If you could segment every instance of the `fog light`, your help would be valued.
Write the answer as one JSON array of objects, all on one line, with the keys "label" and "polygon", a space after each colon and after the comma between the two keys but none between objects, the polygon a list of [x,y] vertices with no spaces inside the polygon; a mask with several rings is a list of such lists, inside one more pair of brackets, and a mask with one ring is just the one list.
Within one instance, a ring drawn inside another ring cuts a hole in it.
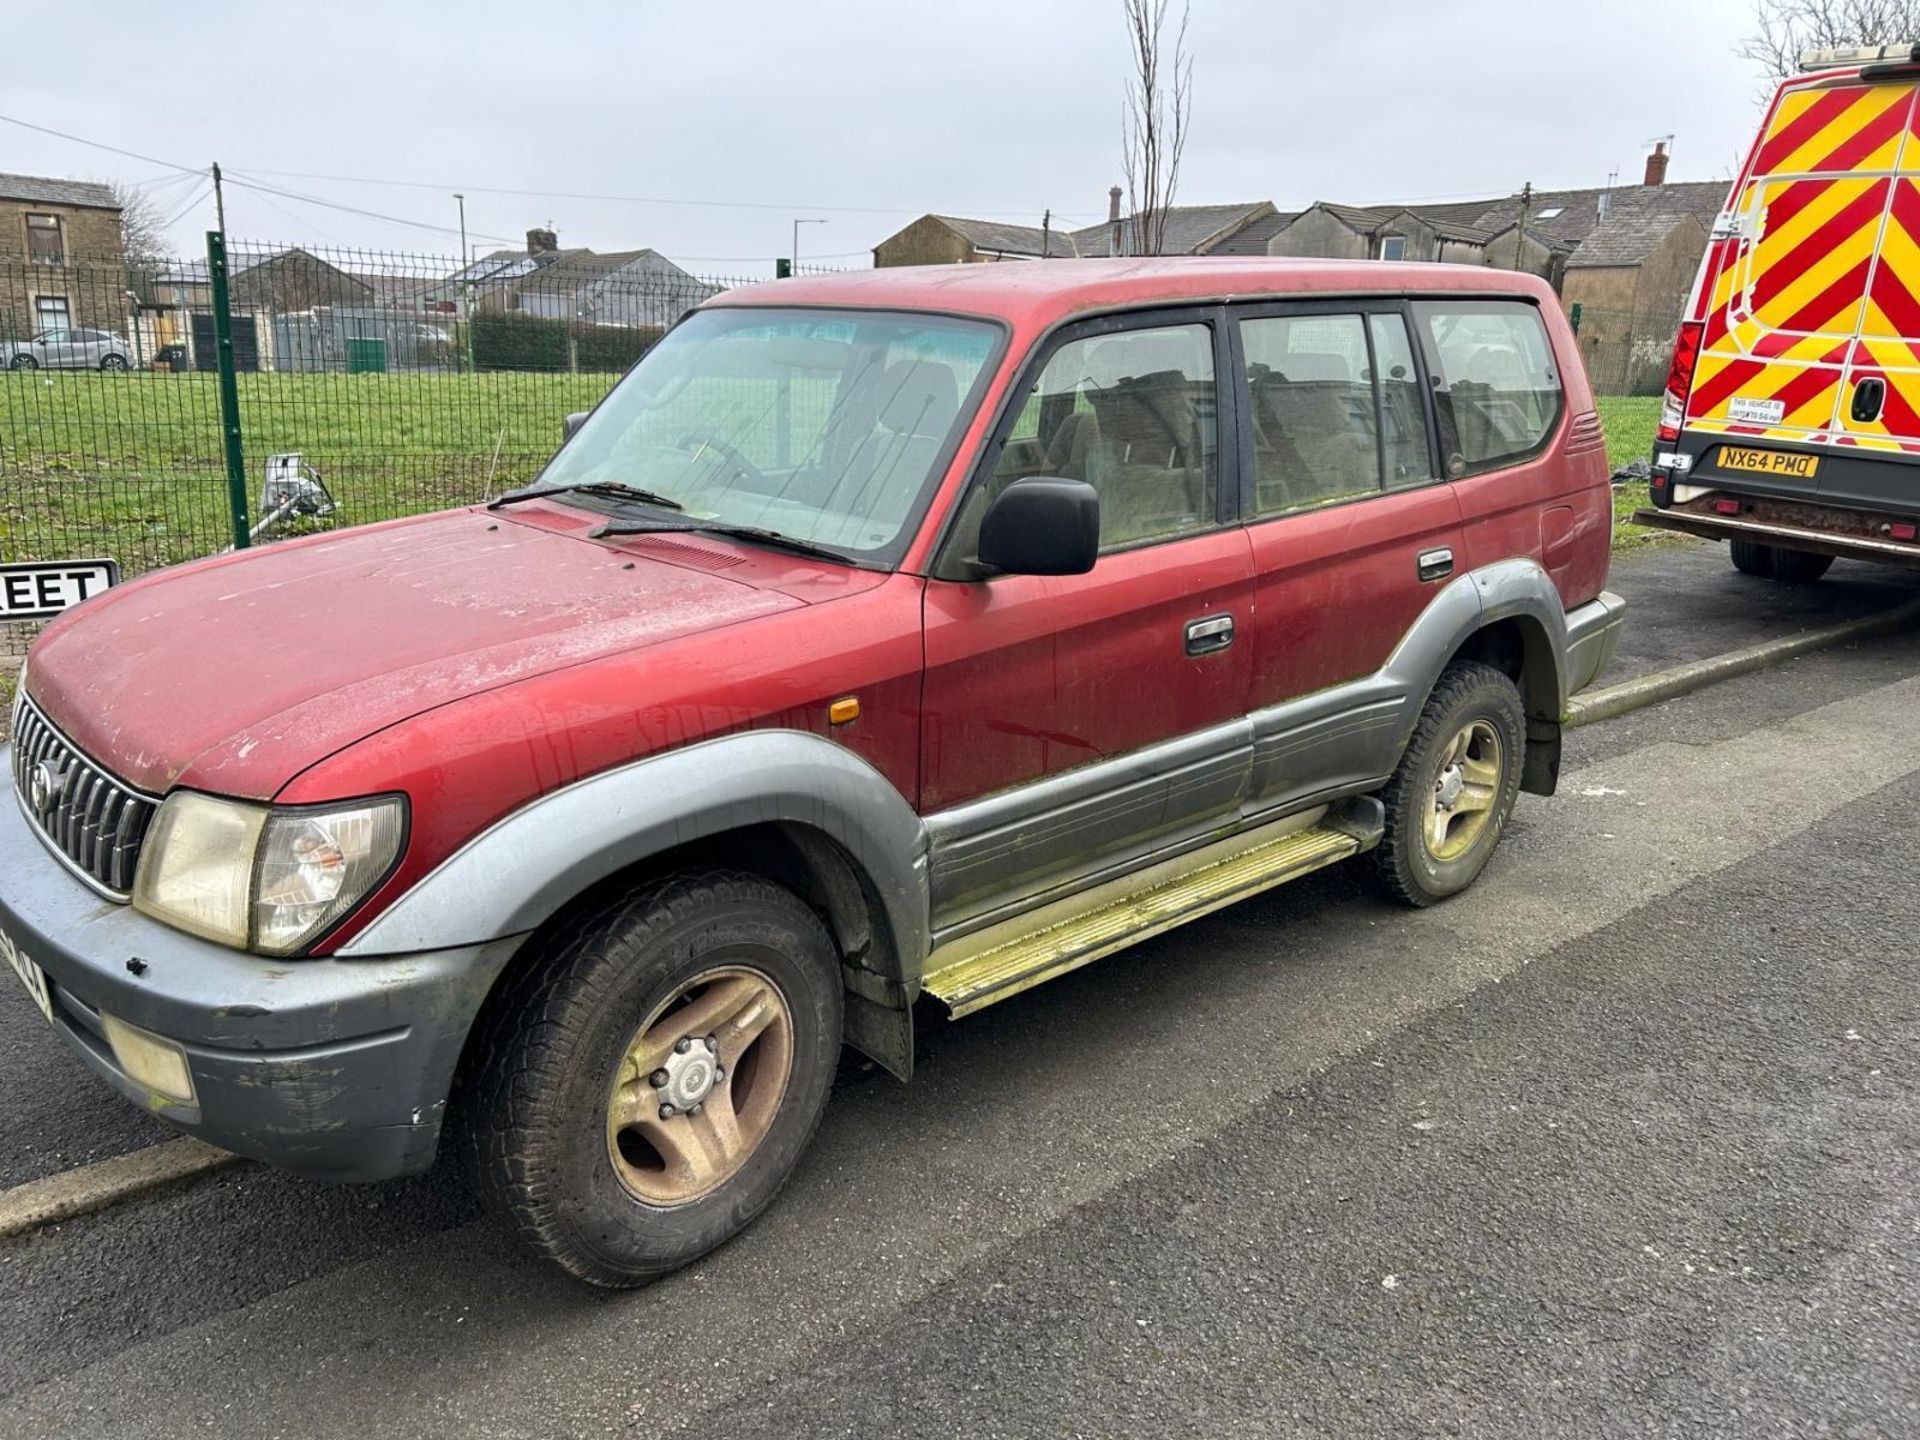
[{"label": "fog light", "polygon": [[196,1096],[185,1053],[180,1045],[126,1023],[103,1011],[100,1017],[110,1048],[121,1068],[134,1082],[163,1098],[185,1105],[195,1105]]}]

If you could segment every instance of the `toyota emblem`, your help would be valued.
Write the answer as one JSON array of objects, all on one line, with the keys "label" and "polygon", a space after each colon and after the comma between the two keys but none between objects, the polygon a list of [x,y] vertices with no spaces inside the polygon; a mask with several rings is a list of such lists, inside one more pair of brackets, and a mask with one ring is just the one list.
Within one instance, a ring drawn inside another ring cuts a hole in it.
[{"label": "toyota emblem", "polygon": [[30,807],[35,816],[44,819],[50,814],[61,795],[65,779],[64,771],[56,767],[50,762],[43,761],[33,767],[28,778],[28,796]]}]

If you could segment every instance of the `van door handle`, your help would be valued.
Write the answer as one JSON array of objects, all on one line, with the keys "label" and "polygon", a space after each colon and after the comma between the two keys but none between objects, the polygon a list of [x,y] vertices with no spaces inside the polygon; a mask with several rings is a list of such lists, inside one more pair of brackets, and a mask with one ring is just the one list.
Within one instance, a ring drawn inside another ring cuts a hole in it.
[{"label": "van door handle", "polygon": [[1185,649],[1188,656],[1202,656],[1218,652],[1230,646],[1234,638],[1235,622],[1231,615],[1223,614],[1203,618],[1188,623],[1185,628]]},{"label": "van door handle", "polygon": [[1878,419],[1884,406],[1886,390],[1885,379],[1877,377],[1866,377],[1856,384],[1851,405],[1851,419],[1861,423],[1872,423]]},{"label": "van door handle", "polygon": [[1420,552],[1417,558],[1417,573],[1420,581],[1427,582],[1446,577],[1452,573],[1454,566],[1453,551],[1445,546]]}]

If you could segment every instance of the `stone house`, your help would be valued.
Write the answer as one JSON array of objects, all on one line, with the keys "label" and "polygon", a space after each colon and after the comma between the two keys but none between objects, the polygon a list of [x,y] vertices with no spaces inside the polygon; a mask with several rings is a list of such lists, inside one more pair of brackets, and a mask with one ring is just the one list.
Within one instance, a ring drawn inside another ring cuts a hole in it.
[{"label": "stone house", "polygon": [[718,291],[716,287],[700,280],[651,248],[599,253],[587,248],[561,248],[552,229],[529,229],[526,251],[500,250],[480,257],[439,284],[428,298],[429,305],[460,304],[463,298],[476,311],[512,312],[591,325],[666,327]]},{"label": "stone house", "polygon": [[15,338],[69,325],[124,330],[129,307],[119,204],[106,184],[0,173],[0,338]]},{"label": "stone house", "polygon": [[[1139,253],[1140,217],[1122,214],[1120,188],[1110,189],[1107,220],[1075,230],[1023,225],[934,214],[924,215],[874,247],[874,266],[974,263],[1050,258],[1086,258]],[[1275,215],[1270,201],[1222,205],[1172,206],[1167,211],[1160,254],[1197,255],[1217,253],[1244,230]]]}]

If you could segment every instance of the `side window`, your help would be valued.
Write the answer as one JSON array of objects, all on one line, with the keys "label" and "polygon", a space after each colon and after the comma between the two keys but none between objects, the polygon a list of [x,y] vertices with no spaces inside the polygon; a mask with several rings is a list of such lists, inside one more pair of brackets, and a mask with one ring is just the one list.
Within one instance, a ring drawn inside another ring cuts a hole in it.
[{"label": "side window", "polygon": [[1377,313],[1368,316],[1380,404],[1386,485],[1390,490],[1433,480],[1431,455],[1420,393],[1420,371],[1415,362],[1405,320],[1399,314]]},{"label": "side window", "polygon": [[1100,493],[1102,551],[1211,528],[1216,522],[1219,476],[1217,398],[1210,327],[1201,323],[1124,331],[1070,341],[1055,351],[1024,401],[986,489],[995,496],[1011,481],[1035,474],[1086,480]]},{"label": "side window", "polygon": [[1386,261],[1400,261],[1405,258],[1406,237],[1398,234],[1388,234],[1381,237],[1379,258]]},{"label": "side window", "polygon": [[1247,319],[1241,325],[1254,444],[1254,473],[1257,515],[1271,516],[1378,492],[1381,487],[1378,425],[1365,326],[1359,314],[1314,314]]},{"label": "side window", "polygon": [[1453,475],[1472,475],[1524,460],[1539,449],[1557,422],[1564,402],[1561,383],[1543,321],[1534,305],[1516,301],[1418,302],[1414,308],[1436,366],[1435,387],[1448,470]]}]

